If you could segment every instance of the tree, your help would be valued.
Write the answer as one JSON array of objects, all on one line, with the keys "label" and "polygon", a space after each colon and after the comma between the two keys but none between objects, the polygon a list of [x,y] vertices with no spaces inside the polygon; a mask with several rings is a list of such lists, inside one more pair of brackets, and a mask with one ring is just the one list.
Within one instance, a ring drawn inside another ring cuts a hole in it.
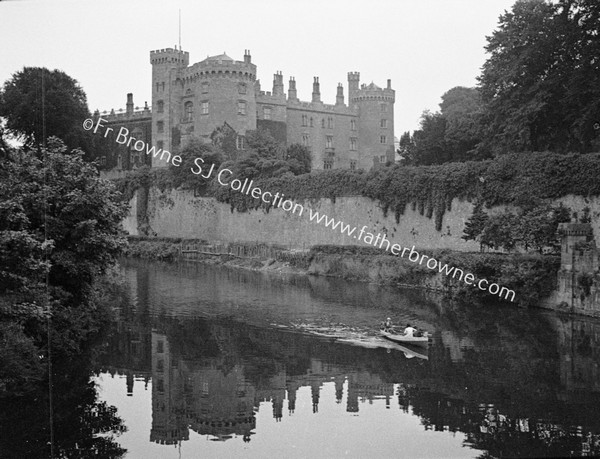
[{"label": "tree", "polygon": [[409,133],[404,133],[400,140],[399,153],[405,157],[404,163],[412,165],[425,165],[440,164],[455,161],[461,161],[486,158],[481,152],[476,153],[476,148],[481,141],[482,103],[478,90],[474,88],[455,87],[443,94],[439,112],[424,111],[421,117],[420,129],[415,131],[411,137]]},{"label": "tree", "polygon": [[479,91],[475,88],[460,87],[460,86],[451,89],[444,94],[440,106],[441,115],[446,119],[446,126],[444,134],[444,139],[446,147],[449,151],[452,160],[457,161],[463,161],[475,158],[474,150],[481,141],[481,120],[483,109],[481,98]]},{"label": "tree", "polygon": [[70,148],[82,147],[86,149],[90,146],[91,135],[82,129],[82,122],[90,116],[85,93],[76,80],[59,70],[51,71],[45,68],[35,67],[25,67],[5,82],[0,92],[0,117],[6,118],[6,128],[8,132],[24,140],[27,145],[36,145],[41,144],[48,138],[52,136],[58,137]]},{"label": "tree", "polygon": [[489,37],[486,51],[491,55],[484,64],[478,83],[484,104],[486,129],[484,147],[499,152],[513,151],[574,150],[585,152],[591,151],[598,136],[593,126],[600,118],[600,46],[597,38],[600,31],[600,8],[597,2],[590,0],[563,0],[555,4],[542,0],[518,0],[511,9],[500,17],[498,29]]},{"label": "tree", "polygon": [[114,261],[125,242],[121,232],[121,222],[127,212],[127,204],[122,202],[112,183],[99,177],[94,165],[83,162],[83,152],[77,150],[67,155],[65,146],[59,139],[49,139],[48,148],[43,148],[41,158],[30,154],[26,150],[16,151],[13,158],[0,162],[0,255],[0,285],[7,291],[27,291],[27,285],[37,282],[48,273],[50,283],[78,299],[84,296],[96,276],[103,273]]},{"label": "tree", "polygon": [[277,141],[267,129],[258,129],[256,130],[246,132],[246,138],[247,144],[249,149],[254,151],[259,157],[271,160],[284,159],[286,151],[285,146]]},{"label": "tree", "polygon": [[541,253],[547,248],[557,251],[560,246],[557,235],[558,224],[570,221],[570,210],[561,204],[557,206],[541,203],[520,209],[515,213],[511,211],[507,211],[488,217],[483,211],[480,203],[476,203],[472,217],[465,224],[463,239],[468,240],[475,240],[495,250],[500,249],[510,251],[518,247],[526,251],[533,249]]},{"label": "tree", "polygon": [[295,175],[299,175],[310,172],[312,167],[312,159],[310,150],[305,146],[298,144],[292,144],[287,149],[286,159],[290,166],[290,171]]},{"label": "tree", "polygon": [[[178,166],[170,164],[169,168],[173,181],[173,187],[183,186],[192,189],[197,193],[203,193],[211,182],[223,161],[223,157],[220,149],[211,144],[206,143],[197,138],[192,138],[181,150],[180,155],[182,159],[182,163]],[[214,164],[214,168],[211,177],[206,177]],[[202,168],[201,172],[198,166]],[[202,161],[197,160],[199,157]]]},{"label": "tree", "polygon": [[445,140],[446,120],[444,116],[439,113],[432,113],[426,110],[421,117],[421,128],[413,133],[414,151],[414,158],[416,165],[426,165],[439,164],[447,162],[451,159]]},{"label": "tree", "polygon": [[398,152],[402,157],[401,164],[406,165],[415,165],[416,161],[415,154],[415,145],[414,140],[409,131],[406,131],[400,136],[399,141],[399,145]]},{"label": "tree", "polygon": [[570,222],[570,210],[561,204],[555,207],[548,204],[533,207],[520,212],[518,218],[517,235],[517,243],[526,251],[533,248],[540,253],[547,247],[557,250],[559,246],[557,234],[558,224],[564,222]]},{"label": "tree", "polygon": [[480,243],[480,251],[483,251],[483,244],[481,237],[488,221],[488,215],[483,211],[483,202],[479,201],[474,205],[473,214],[465,224],[464,234],[461,238],[467,241],[472,240],[476,241]]}]

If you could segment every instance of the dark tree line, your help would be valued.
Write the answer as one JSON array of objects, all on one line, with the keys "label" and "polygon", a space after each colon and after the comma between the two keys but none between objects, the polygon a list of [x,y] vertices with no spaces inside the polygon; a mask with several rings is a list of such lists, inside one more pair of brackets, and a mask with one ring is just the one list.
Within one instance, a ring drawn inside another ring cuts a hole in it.
[{"label": "dark tree line", "polygon": [[595,0],[560,0],[554,3],[544,0],[518,0],[511,9],[500,16],[497,29],[487,38],[486,50],[489,56],[482,68],[477,88],[454,88],[443,95],[439,113],[423,113],[420,129],[411,134],[406,132],[400,140],[400,152],[408,164],[424,165],[471,159],[482,159],[509,152],[553,151],[586,153],[600,150],[600,3]]}]

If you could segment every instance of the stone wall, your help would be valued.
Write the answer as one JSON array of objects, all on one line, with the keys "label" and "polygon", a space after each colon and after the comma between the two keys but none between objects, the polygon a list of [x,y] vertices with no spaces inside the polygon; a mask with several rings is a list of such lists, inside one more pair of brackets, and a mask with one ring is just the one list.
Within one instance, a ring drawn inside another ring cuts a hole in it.
[{"label": "stone wall", "polygon": [[[355,234],[365,225],[365,232],[386,234],[390,243],[423,248],[447,248],[464,251],[478,251],[478,244],[461,240],[465,221],[471,216],[472,203],[455,200],[451,211],[445,214],[442,232],[436,231],[434,221],[408,207],[397,224],[391,211],[386,217],[377,202],[364,197],[342,197],[333,202],[329,199],[301,203],[304,208],[302,215],[294,214],[280,209],[271,209],[268,213],[262,209],[241,213],[231,209],[228,204],[218,202],[213,198],[195,197],[190,191],[172,190],[163,192],[153,187],[148,195],[147,212],[150,235],[199,239],[224,242],[260,242],[300,249],[320,244],[343,245],[366,245],[352,237],[341,234],[339,227],[334,230],[310,220],[309,208],[358,228]],[[132,200],[130,215],[124,222],[125,230],[132,235],[139,234],[139,223],[136,215],[141,206],[138,200],[139,190]]]},{"label": "stone wall", "polygon": [[[268,213],[262,209],[241,213],[231,209],[228,204],[217,202],[214,198],[196,197],[191,191],[171,190],[163,192],[151,187],[147,204],[149,234],[161,237],[175,237],[224,242],[257,242],[281,245],[297,250],[321,244],[342,245],[367,245],[349,236],[342,235],[339,229],[330,229],[309,219],[309,208],[358,228],[355,234],[365,225],[365,232],[386,234],[391,244],[397,243],[403,246],[431,249],[449,249],[461,251],[479,251],[479,245],[472,241],[467,242],[461,238],[465,223],[471,215],[473,204],[467,201],[453,200],[451,211],[445,212],[441,231],[436,231],[434,221],[408,206],[397,224],[391,211],[386,217],[377,202],[365,197],[340,197],[334,202],[329,199],[322,199],[311,202],[300,202],[304,208],[302,216],[280,209],[271,209]],[[567,196],[559,200],[573,210],[580,212],[585,205],[591,209],[592,227],[596,240],[600,240],[600,197],[588,198],[577,196]],[[138,202],[144,195],[138,190],[131,203],[130,216],[125,219],[124,226],[129,234],[138,235],[140,222],[138,216],[145,203]],[[493,213],[504,209],[499,207],[487,211]]]}]

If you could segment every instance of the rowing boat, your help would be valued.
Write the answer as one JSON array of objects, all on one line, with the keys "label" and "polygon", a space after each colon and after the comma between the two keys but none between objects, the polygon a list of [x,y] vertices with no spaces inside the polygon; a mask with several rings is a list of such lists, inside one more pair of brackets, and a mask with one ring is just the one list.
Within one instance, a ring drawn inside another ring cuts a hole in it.
[{"label": "rowing boat", "polygon": [[423,345],[427,345],[429,341],[429,335],[426,333],[422,336],[417,337],[417,336],[393,333],[383,330],[379,331],[383,337],[387,339],[395,342],[404,344]]}]

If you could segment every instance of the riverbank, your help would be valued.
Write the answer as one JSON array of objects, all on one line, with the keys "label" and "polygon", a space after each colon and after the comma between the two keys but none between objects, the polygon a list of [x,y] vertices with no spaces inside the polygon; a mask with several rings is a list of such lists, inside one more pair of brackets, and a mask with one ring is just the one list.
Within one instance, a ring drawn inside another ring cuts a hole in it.
[{"label": "riverbank", "polygon": [[[126,257],[169,261],[186,260],[253,270],[337,277],[349,280],[401,287],[420,288],[440,292],[449,299],[454,300],[491,304],[499,302],[498,297],[468,285],[462,281],[384,251],[369,247],[319,245],[304,251],[291,251],[280,248],[259,251],[254,244],[239,244],[226,246],[212,245],[206,241],[175,238],[130,237]],[[477,277],[515,291],[515,305],[526,307],[552,307],[544,302],[555,288],[560,257],[524,254],[474,253],[445,250],[423,250],[419,252],[447,264],[472,273]]]}]

